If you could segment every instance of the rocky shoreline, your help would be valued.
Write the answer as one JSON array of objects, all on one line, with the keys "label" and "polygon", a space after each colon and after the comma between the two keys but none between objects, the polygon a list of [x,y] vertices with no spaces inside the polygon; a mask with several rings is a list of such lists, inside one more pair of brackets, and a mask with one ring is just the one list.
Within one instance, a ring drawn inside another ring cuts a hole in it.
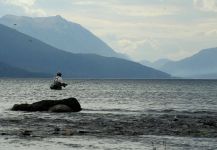
[{"label": "rocky shoreline", "polygon": [[111,136],[119,135],[128,136],[151,135],[166,135],[170,136],[191,137],[213,138],[217,138],[217,113],[213,113],[210,115],[205,112],[192,113],[188,112],[182,113],[172,111],[174,112],[154,113],[147,113],[136,115],[138,114],[131,115],[117,114],[83,113],[85,112],[77,113],[58,113],[32,112],[29,114],[21,113],[18,117],[10,118],[0,118],[0,127],[1,125],[0,134],[3,136],[36,137],[40,137],[42,138],[51,137],[65,136],[82,135]]}]

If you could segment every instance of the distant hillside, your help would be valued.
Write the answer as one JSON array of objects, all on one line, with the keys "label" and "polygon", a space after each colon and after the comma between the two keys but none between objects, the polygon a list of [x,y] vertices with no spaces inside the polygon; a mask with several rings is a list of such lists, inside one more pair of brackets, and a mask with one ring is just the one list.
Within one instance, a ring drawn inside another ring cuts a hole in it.
[{"label": "distant hillside", "polygon": [[217,73],[212,73],[214,74],[202,74],[198,75],[188,76],[188,78],[197,79],[217,79]]},{"label": "distant hillside", "polygon": [[22,78],[27,77],[51,77],[51,75],[39,73],[35,73],[27,71],[26,70],[17,68],[0,62],[0,77],[24,77]]},{"label": "distant hillside", "polygon": [[170,62],[172,63],[172,61],[168,59],[159,59],[159,60],[152,62],[145,60],[140,61],[140,63],[146,66],[153,67],[151,68],[159,69],[166,64]]},{"label": "distant hillside", "polygon": [[0,24],[2,24],[15,29],[23,33],[40,40],[59,49],[74,53],[96,54],[104,56],[112,57],[116,57],[127,58],[126,56],[117,53],[104,42],[89,31],[80,25],[76,23],[70,22],[66,20],[60,16],[44,17],[38,17],[34,18],[21,16],[7,15],[0,18]]},{"label": "distant hillside", "polygon": [[57,49],[46,44],[36,39],[21,33],[15,30],[2,25],[0,25],[0,42],[1,40],[0,49],[0,60],[5,63],[9,64],[13,66],[27,70],[31,72],[42,72],[52,74],[58,71],[61,71],[65,77],[82,78],[171,78],[168,74],[156,70],[127,60],[109,57],[105,57],[91,54],[74,54]]},{"label": "distant hillside", "polygon": [[174,61],[167,59],[160,59],[152,63],[152,67],[158,69],[159,69],[163,66],[168,63],[172,63]]},{"label": "distant hillside", "polygon": [[144,60],[139,61],[139,63],[145,66],[147,66],[151,67],[152,66],[152,62],[149,61],[144,59]]},{"label": "distant hillside", "polygon": [[217,48],[212,48],[208,49],[205,49],[194,55],[185,59],[175,62],[170,62],[164,65],[161,69],[162,70],[176,76],[183,77],[192,77],[190,78],[199,77],[206,78],[207,75],[207,79],[208,78],[212,77],[213,78],[216,73],[217,75]]}]

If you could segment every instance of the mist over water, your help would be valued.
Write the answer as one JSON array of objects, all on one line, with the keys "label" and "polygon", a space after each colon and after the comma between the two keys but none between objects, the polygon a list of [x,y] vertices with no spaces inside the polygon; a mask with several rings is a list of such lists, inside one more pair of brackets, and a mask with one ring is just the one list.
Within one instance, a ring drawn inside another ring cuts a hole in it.
[{"label": "mist over water", "polygon": [[[16,135],[3,137],[0,138],[0,149],[16,149],[22,149],[26,148],[37,149],[51,149],[55,148],[64,149],[74,148],[85,149],[152,149],[153,145],[159,149],[164,149],[162,142],[167,141],[167,149],[217,149],[217,141],[213,138],[203,138],[181,137],[141,134],[134,136],[130,134],[121,134],[113,129],[114,135],[109,133],[109,127],[99,129],[99,135],[95,131],[96,129],[91,126],[92,120],[100,122],[110,121],[116,123],[115,121],[124,122],[127,128],[127,119],[136,126],[140,123],[139,120],[142,116],[163,114],[169,112],[174,112],[182,114],[187,113],[198,113],[203,112],[207,114],[217,114],[217,80],[65,80],[69,85],[64,89],[60,91],[54,91],[49,89],[52,80],[44,79],[0,79],[0,104],[1,120],[13,120],[25,119],[32,125],[28,128],[35,130],[39,129],[44,124],[53,125],[55,124],[62,127],[70,126],[69,121],[80,122],[85,120],[87,124],[85,130],[95,130],[87,135],[77,135],[68,137],[62,136],[48,136],[44,138],[25,139],[19,139]],[[33,112],[29,113],[25,112],[14,112],[9,110],[15,103],[31,103],[42,100],[55,100],[75,96],[79,101],[83,110],[78,113],[61,114]],[[7,127],[3,121],[0,125],[0,131],[20,129],[26,127],[25,125],[19,126],[9,123]],[[37,119],[43,120],[42,124],[38,123]]]}]

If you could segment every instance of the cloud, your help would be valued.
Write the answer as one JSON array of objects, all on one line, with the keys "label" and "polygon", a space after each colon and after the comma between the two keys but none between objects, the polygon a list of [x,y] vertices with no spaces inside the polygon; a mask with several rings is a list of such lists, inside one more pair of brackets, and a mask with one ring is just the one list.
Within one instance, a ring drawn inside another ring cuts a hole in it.
[{"label": "cloud", "polygon": [[161,53],[161,48],[158,42],[158,41],[155,40],[150,38],[149,39],[135,40],[137,39],[127,38],[123,38],[116,41],[118,42],[115,44],[119,45],[117,46],[123,50],[121,51],[129,55],[132,59],[139,60],[143,60],[145,58],[147,60],[152,60],[156,59],[156,53]]},{"label": "cloud", "polygon": [[143,6],[137,5],[115,5],[117,6],[113,6],[112,8],[117,14],[126,16],[137,17],[151,17],[162,16],[173,15],[179,12],[180,11],[178,7],[170,7],[150,5],[141,5]]},{"label": "cloud", "polygon": [[20,11],[20,14],[31,16],[46,16],[46,12],[44,10],[34,7],[34,5],[36,1],[37,0],[0,0],[0,4],[8,5],[7,6],[9,10],[11,6],[12,9],[16,9]]},{"label": "cloud", "polygon": [[[136,17],[134,16],[140,17],[138,16],[146,17],[163,16],[167,15],[171,15],[176,14],[179,10],[179,8],[177,7],[165,5],[159,5],[156,3],[151,3],[147,5],[142,4],[138,3],[139,1],[136,2],[128,1],[112,0],[108,1],[92,0],[75,0],[71,2],[74,6],[75,5],[86,7],[90,7],[86,9],[88,9],[92,6],[97,6],[99,7],[95,9],[99,10],[101,6],[102,7],[108,11],[111,11],[113,14],[123,16],[127,16]],[[100,13],[104,13],[103,11]]]},{"label": "cloud", "polygon": [[213,12],[217,12],[217,0],[193,0],[194,6],[198,9],[202,11],[206,11],[209,12],[209,11]]},{"label": "cloud", "polygon": [[88,5],[101,5],[101,6],[106,4],[109,5],[110,3],[105,1],[97,0],[84,0],[86,1],[79,0],[75,0],[71,2],[74,6],[74,4],[77,5],[85,5],[83,6]]},{"label": "cloud", "polygon": [[5,3],[19,6],[30,6],[34,5],[34,4],[36,0],[4,0],[5,2]]},{"label": "cloud", "polygon": [[204,37],[206,38],[213,37],[217,38],[217,30],[215,29],[213,29],[213,30],[201,32],[198,32],[194,35]]},{"label": "cloud", "polygon": [[212,36],[217,37],[217,30],[216,29],[214,30],[209,31],[205,34],[208,36]]}]

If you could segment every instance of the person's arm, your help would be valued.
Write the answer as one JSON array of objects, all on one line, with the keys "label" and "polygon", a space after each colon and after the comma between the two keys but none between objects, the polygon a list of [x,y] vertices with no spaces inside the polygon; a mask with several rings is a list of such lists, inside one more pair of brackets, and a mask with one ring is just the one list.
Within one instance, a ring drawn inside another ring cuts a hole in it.
[{"label": "person's arm", "polygon": [[58,80],[58,82],[63,83],[63,81],[62,77],[59,77]]}]

